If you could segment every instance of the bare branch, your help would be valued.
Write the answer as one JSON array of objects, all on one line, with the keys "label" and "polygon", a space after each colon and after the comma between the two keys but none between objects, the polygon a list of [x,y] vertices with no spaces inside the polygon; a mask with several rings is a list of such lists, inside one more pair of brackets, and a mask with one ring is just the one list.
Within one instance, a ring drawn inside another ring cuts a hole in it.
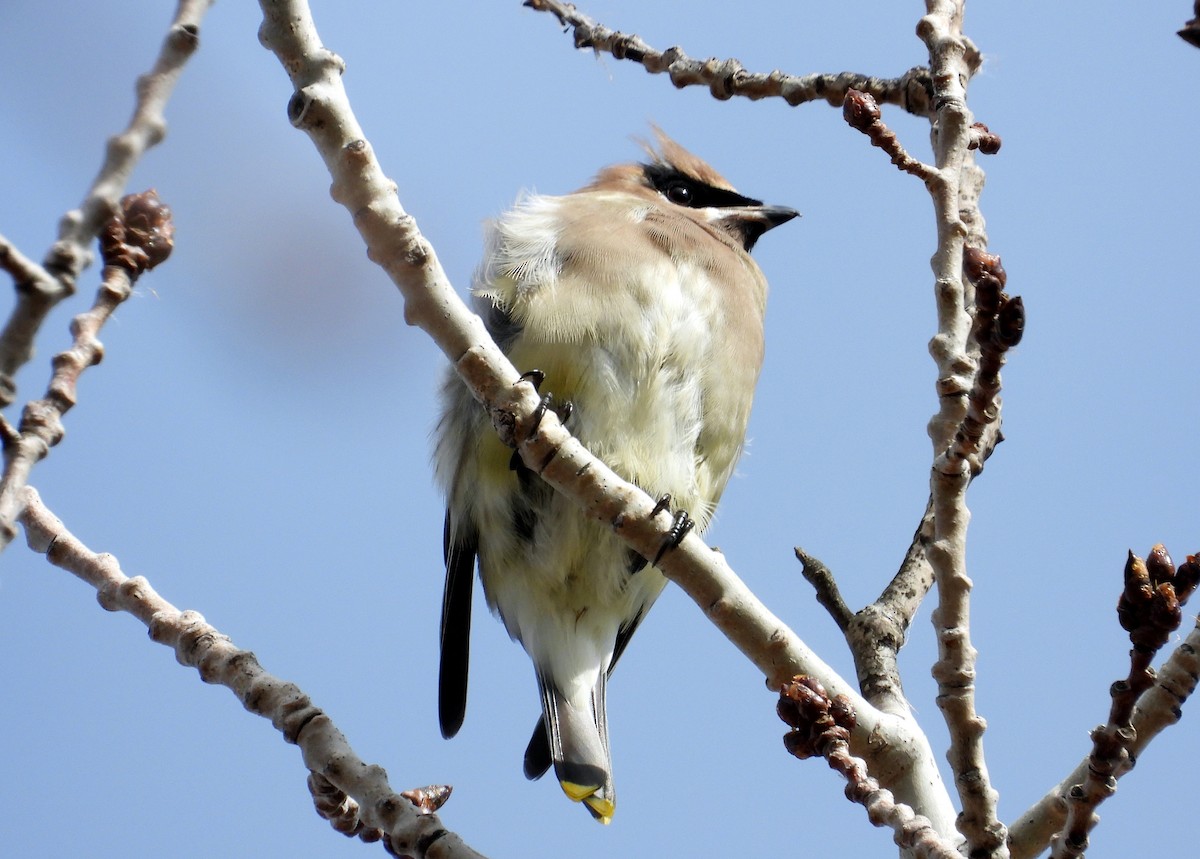
[{"label": "bare branch", "polygon": [[881,788],[877,780],[869,775],[864,761],[851,755],[847,740],[855,726],[856,714],[850,702],[842,696],[831,698],[819,682],[810,677],[797,676],[781,689],[776,713],[792,729],[784,736],[784,744],[789,752],[801,760],[819,755],[848,781],[845,793],[847,798],[865,807],[872,825],[892,828],[896,844],[920,859],[961,859],[961,854],[935,830],[928,818],[915,814],[909,806],[896,802],[890,791]]},{"label": "bare branch", "polygon": [[0,234],[0,268],[8,272],[13,279],[14,285],[18,291],[29,289],[46,290],[55,288],[54,278],[43,268],[32,260],[26,257],[4,236]]},{"label": "bare branch", "polygon": [[864,697],[885,712],[901,715],[911,712],[911,708],[904,694],[898,662],[898,654],[905,642],[912,619],[933,584],[933,573],[926,554],[933,529],[932,498],[927,505],[898,571],[877,599],[856,613],[846,632],[846,640],[854,659],[858,681]]},{"label": "bare branch", "polygon": [[22,492],[32,469],[64,435],[62,416],[76,404],[78,379],[85,369],[100,362],[104,348],[96,336],[119,305],[132,294],[133,285],[140,274],[165,260],[171,251],[173,230],[170,211],[152,191],[122,199],[120,212],[106,224],[102,242],[105,265],[102,282],[91,309],[76,316],[70,324],[74,342],[71,348],[56,355],[52,361],[54,371],[45,396],[26,405],[15,437],[6,431],[3,475],[0,479],[0,552],[16,537],[15,523],[21,512]]},{"label": "bare branch", "polygon": [[754,100],[778,96],[793,106],[822,99],[834,106],[841,105],[850,89],[868,93],[880,102],[897,105],[917,116],[930,116],[933,89],[927,68],[913,68],[898,78],[886,79],[849,72],[834,74],[787,75],[777,70],[768,74],[747,72],[736,59],[691,59],[678,45],[659,52],[636,35],[613,31],[579,12],[574,5],[553,0],[526,0],[525,6],[553,14],[564,27],[573,30],[575,46],[609,53],[617,59],[625,59],[640,63],[649,73],[656,74],[666,72],[677,88],[698,85],[707,86],[714,97],[722,101],[738,95]]},{"label": "bare branch", "polygon": [[1051,840],[1053,859],[1082,859],[1089,843],[1089,832],[1100,822],[1094,810],[1117,791],[1117,776],[1133,768],[1130,749],[1137,736],[1132,724],[1136,701],[1154,685],[1156,677],[1151,665],[1156,654],[1178,628],[1182,619],[1182,608],[1200,582],[1200,563],[1192,556],[1177,570],[1163,544],[1154,546],[1146,561],[1129,551],[1124,573],[1125,586],[1116,610],[1122,627],[1128,631],[1132,645],[1128,678],[1114,682],[1110,690],[1112,701],[1108,722],[1092,730],[1093,749],[1089,756],[1086,777],[1066,791],[1067,812],[1062,831]]},{"label": "bare branch", "polygon": [[163,111],[183,67],[198,45],[199,22],[215,0],[179,0],[174,18],[153,68],[137,80],[137,99],[132,118],[124,131],[108,140],[105,161],[79,209],[68,211],[59,224],[59,238],[47,254],[43,264],[50,278],[37,278],[18,291],[16,302],[0,336],[0,407],[10,404],[16,397],[14,374],[33,356],[33,344],[41,325],[54,306],[74,292],[76,279],[93,260],[88,246],[106,220],[113,214],[133,170],[144,152],[161,141],[167,131]]},{"label": "bare branch", "polygon": [[[1154,738],[1181,719],[1183,706],[1194,692],[1200,679],[1200,624],[1199,622],[1161,667],[1152,686],[1139,699],[1130,719],[1133,737],[1126,747],[1129,768]],[[1088,776],[1092,760],[1089,754],[1064,779],[1018,818],[1009,831],[1009,842],[1012,859],[1032,859],[1043,852],[1053,836],[1065,826],[1067,817],[1067,796],[1073,786],[1082,784]],[[1128,772],[1128,768],[1119,768],[1111,774],[1118,779]]]},{"label": "bare branch", "polygon": [[840,630],[844,633],[855,615],[845,602],[842,596],[832,573],[824,563],[803,551],[799,546],[794,548],[795,557],[802,563],[802,575],[813,586],[818,603],[825,608]]},{"label": "bare branch", "polygon": [[970,480],[970,469],[964,461],[943,457],[967,415],[967,394],[973,385],[977,367],[970,354],[969,339],[971,321],[963,275],[963,247],[972,230],[960,212],[975,208],[980,177],[963,174],[969,166],[972,118],[966,103],[966,84],[978,61],[978,53],[962,33],[963,0],[926,0],[927,13],[916,29],[928,48],[936,109],[934,145],[936,174],[925,179],[934,200],[937,229],[937,250],[932,260],[939,328],[929,347],[938,367],[939,410],[928,423],[937,468],[930,469],[935,531],[927,553],[935,574],[939,604],[932,617],[937,634],[939,657],[932,670],[938,685],[937,701],[950,731],[948,756],[963,810],[957,821],[971,856],[1003,858],[1007,853],[1005,830],[996,813],[998,794],[992,787],[984,756],[982,738],[986,723],[975,709],[975,653],[969,633],[969,596],[972,584],[966,572],[966,531],[969,515],[964,496]]},{"label": "bare branch", "polygon": [[271,721],[287,742],[300,746],[306,767],[355,799],[358,813],[369,826],[382,830],[395,854],[434,859],[483,859],[443,826],[436,814],[424,812],[389,787],[384,769],[361,761],[332,721],[299,687],[266,673],[252,653],[239,649],[195,611],[181,611],[157,594],[144,577],[127,578],[113,555],[95,553],[84,545],[48,510],[32,486],[22,491],[24,511],[20,517],[31,549],[46,555],[48,561],[76,575],[97,590],[99,603],[108,610],[128,612],[147,626],[152,639],[173,649],[179,664],[196,668],[205,682],[223,685],[234,693],[246,709]]},{"label": "bare branch", "polygon": [[873,145],[884,150],[889,156],[892,163],[900,170],[928,182],[936,176],[936,169],[910,156],[899,141],[896,135],[882,122],[881,115],[877,102],[870,94],[852,88],[846,95],[843,107],[843,117],[850,126],[868,136]]}]

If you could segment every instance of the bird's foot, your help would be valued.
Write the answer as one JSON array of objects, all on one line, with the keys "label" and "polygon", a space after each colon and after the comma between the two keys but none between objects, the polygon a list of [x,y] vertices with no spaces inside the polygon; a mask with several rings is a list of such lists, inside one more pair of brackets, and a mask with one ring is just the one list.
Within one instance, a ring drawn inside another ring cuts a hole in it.
[{"label": "bird's foot", "polygon": [[[552,393],[547,393],[542,398],[535,410],[532,419],[532,424],[529,431],[530,437],[536,433],[547,411],[553,410],[563,425],[567,425],[574,411],[573,403],[569,399],[555,405]],[[545,372],[538,369],[533,369],[520,374],[519,381],[529,382],[540,394],[540,387],[545,379]],[[518,471],[524,467],[518,451],[514,451],[509,463],[509,470]]]},{"label": "bird's foot", "polygon": [[[673,521],[672,526],[651,563],[657,565],[666,552],[679,546],[688,534],[695,527],[695,522],[685,510],[678,510],[673,513]],[[671,499],[670,494],[664,494],[658,499],[651,514],[652,518],[662,512],[669,510]]]}]

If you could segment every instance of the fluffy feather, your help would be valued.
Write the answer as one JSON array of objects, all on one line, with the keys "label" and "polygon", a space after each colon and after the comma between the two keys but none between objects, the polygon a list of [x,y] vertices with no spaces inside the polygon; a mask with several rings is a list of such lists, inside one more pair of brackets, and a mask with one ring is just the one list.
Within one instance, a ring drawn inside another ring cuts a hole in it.
[{"label": "fluffy feather", "polygon": [[[545,372],[543,389],[574,404],[569,429],[612,469],[656,497],[666,493],[704,529],[740,455],[762,356],[766,280],[746,251],[760,233],[796,214],[739,196],[717,172],[660,132],[652,164],[609,167],[584,189],[563,197],[527,195],[489,227],[484,258],[472,287],[476,307],[515,367]],[[614,661],[666,582],[658,570],[631,555],[608,525],[589,518],[524,468],[510,468],[511,451],[502,445],[466,387],[451,372],[443,387],[443,416],[437,430],[436,473],[447,494],[447,584],[443,609],[440,714],[444,734],[456,733],[465,710],[470,594],[462,579],[476,553],[486,601],[532,658],[543,704],[543,719],[526,755],[526,773],[540,775],[548,755],[565,792],[607,823],[615,805],[605,708],[606,682]]]}]

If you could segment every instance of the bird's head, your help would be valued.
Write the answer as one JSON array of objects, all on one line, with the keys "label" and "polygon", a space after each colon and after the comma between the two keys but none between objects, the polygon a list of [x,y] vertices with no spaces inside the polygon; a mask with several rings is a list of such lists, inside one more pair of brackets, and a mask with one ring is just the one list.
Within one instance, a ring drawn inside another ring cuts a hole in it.
[{"label": "bird's head", "polygon": [[715,169],[655,127],[656,145],[643,140],[643,147],[651,160],[645,163],[617,165],[603,169],[583,191],[620,190],[676,208],[679,213],[712,226],[726,233],[748,252],[765,232],[798,216],[798,212],[792,208],[765,204],[759,200],[742,195]]}]

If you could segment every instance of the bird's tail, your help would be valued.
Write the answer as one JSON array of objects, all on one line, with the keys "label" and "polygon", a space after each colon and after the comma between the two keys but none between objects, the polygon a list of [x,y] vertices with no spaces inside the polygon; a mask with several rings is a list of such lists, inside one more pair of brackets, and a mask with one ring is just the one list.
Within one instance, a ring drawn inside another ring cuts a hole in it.
[{"label": "bird's tail", "polygon": [[595,685],[585,700],[573,701],[562,693],[549,678],[538,677],[543,702],[545,734],[556,775],[564,792],[573,801],[582,802],[595,819],[605,824],[610,823],[615,807],[615,797],[609,748],[605,702],[607,673],[600,671]]}]

